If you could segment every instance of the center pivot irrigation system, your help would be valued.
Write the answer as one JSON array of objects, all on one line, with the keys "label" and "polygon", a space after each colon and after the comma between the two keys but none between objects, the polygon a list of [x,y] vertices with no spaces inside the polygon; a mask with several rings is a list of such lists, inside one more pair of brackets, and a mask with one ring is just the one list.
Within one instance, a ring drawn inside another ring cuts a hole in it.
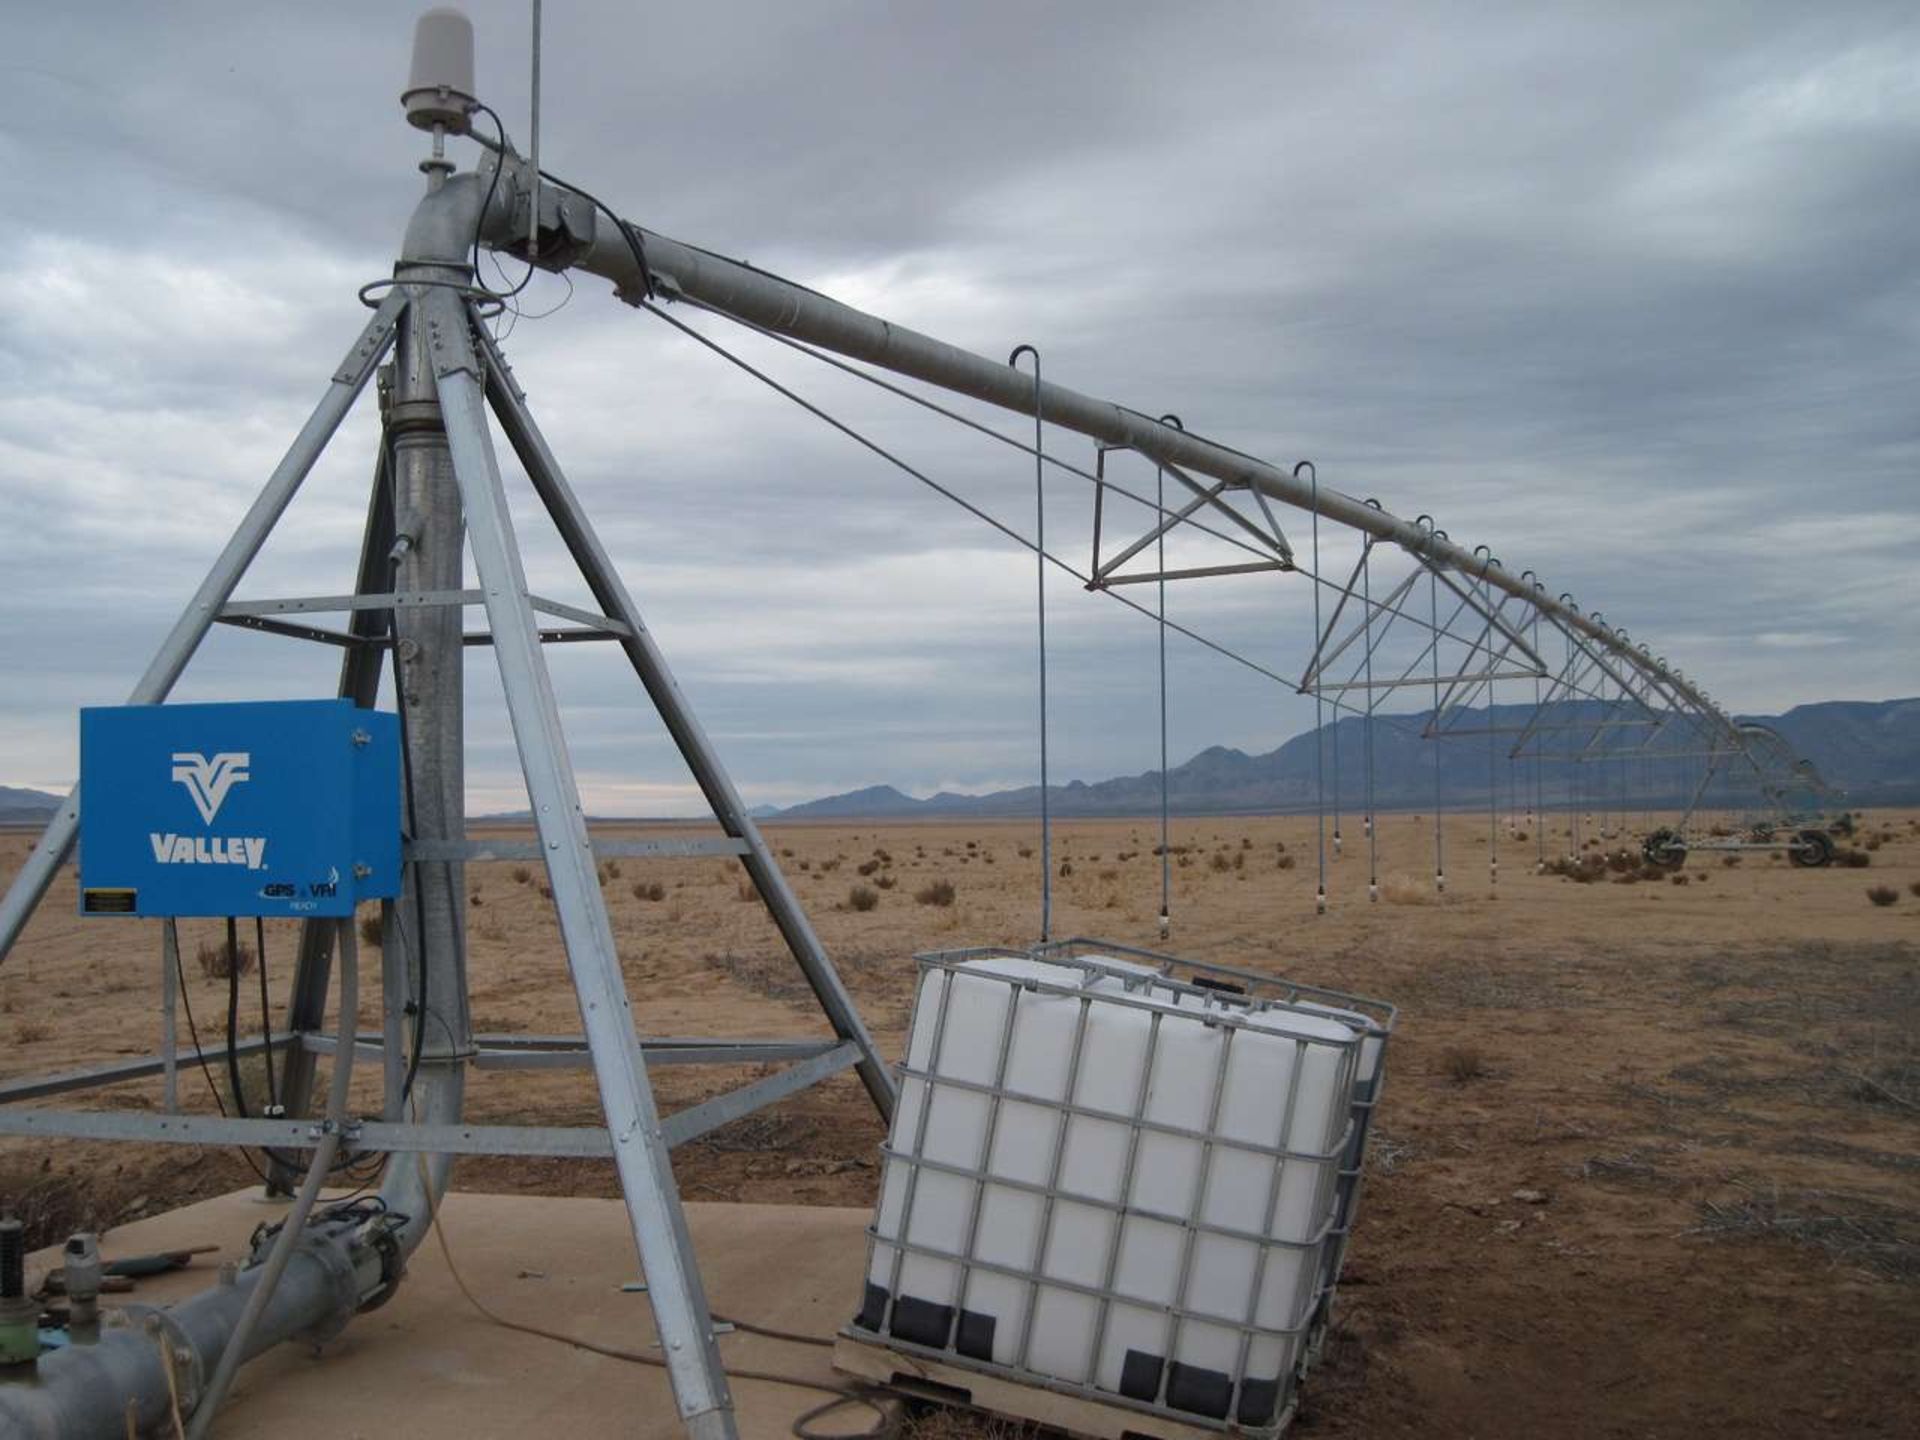
[{"label": "center pivot irrigation system", "polygon": [[[680,1416],[693,1435],[732,1436],[733,1406],[668,1156],[672,1147],[843,1071],[854,1070],[884,1122],[895,1108],[895,1081],[537,424],[490,325],[512,299],[481,284],[483,247],[551,272],[578,270],[611,280],[617,295],[747,370],[888,464],[959,504],[1035,555],[1039,573],[1044,838],[1046,571],[1052,567],[1144,614],[1160,627],[1163,777],[1166,634],[1182,635],[1361,722],[1366,829],[1372,842],[1374,721],[1439,739],[1485,737],[1491,872],[1496,874],[1501,757],[1509,808],[1540,812],[1550,800],[1544,776],[1637,775],[1640,795],[1671,794],[1691,817],[1726,786],[1744,787],[1767,824],[1793,831],[1823,802],[1817,777],[1770,734],[1739,723],[1648,647],[1482,548],[1463,548],[1425,514],[1409,521],[1320,483],[1312,466],[1276,467],[1159,418],[1043,380],[1031,346],[999,363],[862,312],[798,284],[626,221],[586,191],[544,173],[513,147],[494,113],[474,97],[471,27],[455,12],[423,18],[404,106],[434,145],[393,276],[360,292],[373,315],[331,375],[321,400],[130,694],[131,707],[160,706],[216,622],[338,648],[340,698],[369,714],[390,659],[402,722],[397,746],[406,804],[396,897],[384,905],[380,1031],[357,1033],[358,960],[350,907],[305,918],[282,1023],[258,1037],[187,1051],[201,1065],[262,1053],[281,1070],[276,1106],[265,1116],[188,1114],[177,1103],[178,935],[171,917],[161,924],[161,1055],[0,1086],[0,1134],[244,1146],[265,1153],[295,1207],[230,1283],[40,1359],[27,1383],[0,1382],[0,1434],[107,1438],[156,1430],[180,1409],[203,1436],[240,1363],[284,1340],[324,1338],[393,1295],[462,1154],[609,1157],[616,1162]],[[603,858],[735,857],[750,877],[833,1032],[829,1039],[642,1038],[635,1025],[596,868]],[[591,839],[542,646],[607,641],[624,652],[722,828],[720,838]],[[673,311],[721,317],[1027,453],[1036,469],[1036,524],[1028,535],[737,356]],[[466,979],[465,866],[504,859],[544,864],[584,1027],[576,1037],[474,1034]],[[353,592],[241,601],[234,591],[357,396],[376,376],[383,426]],[[1170,582],[1267,573],[1312,585],[1316,633],[1304,671],[1287,678],[1166,616]],[[463,650],[488,646],[498,667],[538,838],[469,840],[463,821]],[[570,1066],[594,1071],[604,1127],[493,1126],[462,1122],[467,1069]],[[597,608],[566,605],[529,592],[488,411],[571,553]],[[0,902],[0,958],[10,950],[82,831],[77,787]],[[648,1080],[651,1066],[692,1063],[783,1068],[663,1118]],[[1083,569],[1047,548],[1044,480],[1051,468],[1091,486],[1093,552]],[[174,752],[170,780],[189,787],[208,818],[246,773],[241,753]],[[159,1074],[168,1082],[162,1110],[65,1110],[24,1103]],[[1032,418],[1032,443],[981,424],[902,379]],[[378,1119],[348,1113],[348,1082],[358,1054],[379,1060],[385,1095]],[[1555,805],[1603,810],[1634,787],[1570,779],[1552,788]],[[319,1203],[323,1183],[368,1163],[380,1168],[377,1191],[343,1206]],[[261,858],[170,834],[152,837],[156,861]],[[1087,466],[1047,451],[1047,426],[1094,442]],[[1340,855],[1340,732],[1332,725],[1333,855]],[[1322,739],[1319,908],[1326,907],[1326,739]],[[484,156],[465,173],[445,153],[455,135],[479,141]],[[1402,690],[1430,703],[1424,716],[1388,716],[1379,706]],[[1648,845],[1669,863],[1690,844],[1685,822]],[[1122,482],[1128,460],[1152,470],[1152,489]],[[328,1093],[316,1107],[316,1061],[331,1058]],[[119,892],[89,891],[87,909],[115,909]],[[488,628],[468,633],[460,617],[477,606]],[[1446,884],[1436,829],[1435,883]]]}]

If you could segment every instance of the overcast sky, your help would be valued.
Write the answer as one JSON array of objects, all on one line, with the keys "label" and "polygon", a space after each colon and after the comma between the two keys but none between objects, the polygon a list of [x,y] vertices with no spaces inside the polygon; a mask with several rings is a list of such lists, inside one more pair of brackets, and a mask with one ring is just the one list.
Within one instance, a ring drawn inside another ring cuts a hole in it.
[{"label": "overcast sky", "polygon": [[[1920,393],[1920,22],[1911,5],[799,4],[547,3],[543,160],[651,228],[739,256],[995,358],[1033,342],[1052,377],[1284,464],[1312,457],[1324,483],[1438,522],[1628,627],[1737,711],[1920,692],[1916,393]],[[121,701],[363,322],[355,289],[386,274],[420,185],[425,142],[398,110],[414,11],[390,4],[76,4],[7,6],[0,24],[0,153],[11,195],[0,299],[0,782],[63,790],[75,773],[77,706]],[[614,301],[603,281],[539,278],[505,343],[551,440],[748,798],[780,804],[875,781],[917,792],[1028,783],[1036,765],[1032,558],[657,322]],[[1049,587],[1055,778],[1143,771],[1157,763],[1154,626],[1062,578]],[[691,813],[699,802],[615,649],[577,645],[552,657],[589,805],[613,813]],[[1020,526],[1032,524],[1032,470],[1019,456],[711,319],[685,317]],[[347,423],[240,592],[259,597],[349,589],[376,434],[368,403]],[[1312,702],[1178,640],[1171,646],[1174,759],[1214,742],[1265,750],[1312,722]],[[1171,613],[1287,674],[1301,670],[1313,624],[1305,581],[1267,576],[1174,588]],[[330,694],[338,652],[219,630],[175,694],[186,700]],[[524,140],[528,100],[526,3],[474,3],[480,89]],[[472,651],[469,800],[480,811],[523,799],[487,651]],[[536,588],[569,600],[583,595],[520,485],[515,503]],[[1069,476],[1048,482],[1049,536],[1083,563],[1090,493]],[[1061,434],[1061,453],[1089,463],[1088,442]],[[1327,569],[1354,551],[1323,535]]]}]

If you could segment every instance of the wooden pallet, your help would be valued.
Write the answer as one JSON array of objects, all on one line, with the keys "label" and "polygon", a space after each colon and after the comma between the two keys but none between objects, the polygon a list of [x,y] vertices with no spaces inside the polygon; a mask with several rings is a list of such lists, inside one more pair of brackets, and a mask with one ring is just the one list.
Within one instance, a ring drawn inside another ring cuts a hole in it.
[{"label": "wooden pallet", "polygon": [[842,1334],[836,1341],[832,1362],[836,1370],[885,1387],[907,1397],[967,1406],[987,1413],[1094,1440],[1128,1440],[1132,1437],[1147,1437],[1151,1440],[1220,1440],[1227,1435],[1272,1436],[1285,1429],[1294,1414],[1290,1404],[1273,1426],[1254,1431],[1187,1422],[1071,1393],[1018,1382],[986,1372],[903,1353]]}]

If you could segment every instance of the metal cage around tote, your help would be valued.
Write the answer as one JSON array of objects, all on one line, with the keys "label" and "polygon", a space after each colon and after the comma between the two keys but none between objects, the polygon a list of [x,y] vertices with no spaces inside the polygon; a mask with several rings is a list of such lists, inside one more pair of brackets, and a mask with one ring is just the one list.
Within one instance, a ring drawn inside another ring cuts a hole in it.
[{"label": "metal cage around tote", "polygon": [[1096,963],[1103,956],[1156,967],[1171,978],[1184,970],[1190,982],[1205,987],[1237,988],[1255,999],[1363,1017],[1369,1027],[1355,1087],[1350,1149],[1340,1173],[1333,1243],[1328,1248],[1319,1301],[1310,1331],[1305,1363],[1317,1360],[1330,1321],[1333,1299],[1355,1223],[1366,1147],[1385,1082],[1388,1042],[1398,1020],[1398,1007],[1385,1000],[1233,966],[1194,960],[1097,939],[1076,937],[1035,946],[1031,953],[1040,958],[1073,957]]},{"label": "metal cage around tote", "polygon": [[[1071,941],[1033,951],[984,948],[921,955],[921,987],[901,1078],[903,1102],[883,1153],[883,1190],[869,1238],[866,1297],[847,1334],[892,1350],[1202,1426],[1273,1434],[1291,1419],[1297,1378],[1324,1310],[1329,1274],[1344,1233],[1365,1113],[1352,1100],[1365,1048],[1392,1028],[1392,1007],[1329,991],[1088,941]],[[1217,1124],[1237,1039],[1248,1030],[1292,1048],[1285,1098],[1268,1144],[1223,1133]],[[1163,1030],[1169,1020],[1197,1023],[1217,1035],[1204,1126],[1158,1122],[1148,1111]],[[1130,1103],[1120,1108],[1084,1102],[1081,1068],[1091,1018],[1102,1007],[1127,1007],[1145,1018],[1144,1058]],[[1046,999],[1076,1002],[1060,1094],[1026,1091],[1010,1080],[1008,1063],[1025,1005]],[[970,1063],[987,1078],[958,1076],[944,1051],[957,977],[1005,986],[1004,1019]],[[1074,1125],[1123,1128],[1124,1159],[1113,1194],[1091,1194],[1063,1172]],[[1179,1233],[1177,1275],[1168,1295],[1128,1290],[1118,1274],[1123,1241],[1148,1228]],[[1041,1365],[1032,1355],[1043,1301],[1091,1301],[1083,1367]],[[1183,1212],[1140,1204],[1142,1150],[1155,1143],[1186,1146],[1199,1162]],[[1038,1180],[1010,1173],[995,1147],[1004,1114],[1015,1109],[1050,1114],[1046,1162]],[[1260,1228],[1221,1223],[1207,1190],[1230,1154],[1242,1175],[1265,1172]],[[1057,1215],[1065,1205],[1103,1227],[1097,1276],[1076,1279],[1054,1262]],[[964,1097],[979,1128],[971,1161],[929,1155],[930,1118],[940,1095]],[[964,1222],[946,1244],[915,1236],[916,1204],[927,1183],[964,1196]],[[1021,1197],[1038,1217],[1025,1258],[1013,1256],[985,1218],[990,1195]],[[1292,1143],[1309,1054],[1335,1105],[1317,1146]],[[1194,1291],[1196,1258],[1210,1246],[1215,1278],[1222,1255],[1244,1255],[1251,1261],[1232,1303]],[[1127,1347],[1116,1385],[1096,1383],[1114,1372],[1108,1329],[1117,1315],[1136,1328],[1150,1315],[1161,1330],[1159,1353]],[[1219,1368],[1181,1361],[1184,1329],[1201,1326],[1214,1354],[1231,1335],[1235,1361]],[[1284,1180],[1291,1197],[1309,1196],[1310,1230],[1290,1236],[1275,1233]],[[1023,1289],[1024,1301],[997,1316],[968,1305],[977,1289]],[[942,1293],[915,1296],[902,1278],[910,1259],[946,1275]],[[1307,1033],[1276,1031],[1273,1011],[1291,1011],[1346,1025]],[[981,962],[1040,961],[1077,979],[985,972]],[[1002,1317],[1017,1321],[995,1346],[995,1328]]]}]

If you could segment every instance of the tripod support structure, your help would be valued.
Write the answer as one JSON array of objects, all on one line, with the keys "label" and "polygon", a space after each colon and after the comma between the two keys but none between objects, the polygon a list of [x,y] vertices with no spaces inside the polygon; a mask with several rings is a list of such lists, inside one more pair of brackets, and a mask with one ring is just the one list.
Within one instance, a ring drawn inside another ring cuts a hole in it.
[{"label": "tripod support structure", "polygon": [[[355,1042],[384,1063],[384,1113],[352,1124],[351,1150],[389,1153],[382,1193],[402,1257],[424,1237],[456,1153],[611,1156],[616,1166],[677,1406],[690,1435],[728,1440],[736,1433],[730,1396],[669,1155],[671,1147],[848,1069],[857,1073],[884,1123],[895,1105],[894,1083],[842,982],[536,424],[525,397],[477,310],[463,245],[420,243],[460,229],[416,222],[395,279],[303,429],[133,691],[131,704],[160,704],[216,621],[341,647],[340,694],[367,708],[375,702],[386,657],[392,655],[413,782],[404,894],[384,911],[383,1030]],[[827,1018],[831,1040],[644,1039],[638,1034],[598,873],[601,858],[620,855],[738,858]],[[319,1129],[310,1119],[316,1057],[338,1049],[324,1025],[339,926],[317,921],[304,924],[283,1031],[240,1047],[276,1051],[285,1068],[287,1115],[272,1120],[184,1116],[173,1109],[178,1055],[171,1034],[160,1056],[0,1086],[0,1133],[275,1146],[277,1185],[292,1187],[287,1153],[314,1150]],[[720,837],[593,841],[573,770],[542,645],[607,640],[623,650],[720,825]],[[581,1036],[474,1035],[465,984],[466,863],[536,858],[544,865],[583,1025]],[[233,592],[351,405],[391,352],[382,380],[382,439],[354,594],[236,603]],[[463,826],[462,654],[474,643],[492,648],[533,813],[533,841],[467,840]],[[593,1069],[606,1125],[602,1129],[461,1124],[465,1069],[571,1065]],[[489,425],[489,410],[555,525],[598,608],[593,613],[530,593]],[[75,842],[81,808],[76,787],[0,904],[0,959],[9,950]],[[48,1357],[31,1395],[0,1387],[0,1419],[54,1419],[59,1435],[91,1433],[84,1376],[61,1373],[62,1352]],[[650,1064],[785,1064],[785,1068],[663,1119],[649,1077]],[[248,1350],[341,1320],[338,1284],[308,1284],[290,1269]],[[169,1081],[167,1111],[65,1111],[18,1103],[164,1072]],[[144,1337],[113,1396],[166,1397]],[[335,1245],[349,1270],[368,1271],[352,1237],[318,1229],[312,1242]],[[417,995],[433,1023],[407,1053]],[[485,634],[465,633],[461,615],[476,604],[486,612]],[[454,199],[459,181],[434,187],[421,213]],[[226,1342],[221,1336],[192,1362],[211,1371]],[[214,1290],[176,1309],[234,1303]],[[311,623],[326,611],[349,616],[342,630]],[[350,1313],[384,1297],[367,1284]],[[212,1045],[185,1060],[225,1058]],[[178,938],[165,921],[168,955]]]}]

